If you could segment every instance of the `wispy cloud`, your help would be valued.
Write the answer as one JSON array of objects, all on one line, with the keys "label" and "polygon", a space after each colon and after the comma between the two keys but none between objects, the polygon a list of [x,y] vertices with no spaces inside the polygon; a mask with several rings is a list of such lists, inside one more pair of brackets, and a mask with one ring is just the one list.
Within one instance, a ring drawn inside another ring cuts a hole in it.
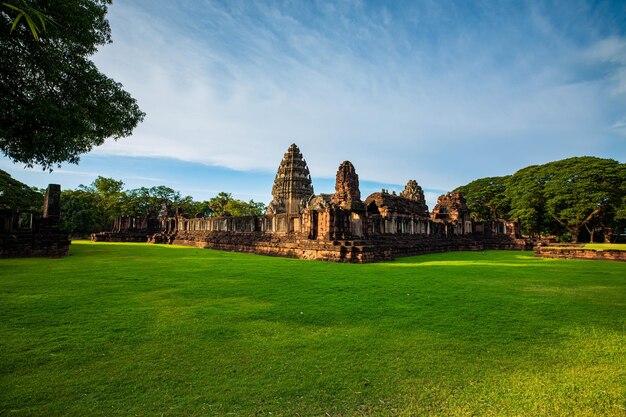
[{"label": "wispy cloud", "polygon": [[294,141],[300,145],[314,176],[333,177],[339,162],[350,158],[362,179],[402,184],[412,177],[429,188],[450,189],[478,177],[507,174],[525,165],[580,154],[597,154],[626,159],[618,123],[626,117],[626,69],[624,29],[579,4],[578,9],[567,4],[552,7],[426,2],[384,6],[366,2],[318,2],[276,3],[235,1],[223,3],[205,1],[181,4],[140,1],[131,3],[116,2],[109,10],[114,42],[95,57],[98,65],[135,95],[148,116],[132,137],[98,147],[96,154],[165,157],[238,169],[275,170],[286,147]]}]

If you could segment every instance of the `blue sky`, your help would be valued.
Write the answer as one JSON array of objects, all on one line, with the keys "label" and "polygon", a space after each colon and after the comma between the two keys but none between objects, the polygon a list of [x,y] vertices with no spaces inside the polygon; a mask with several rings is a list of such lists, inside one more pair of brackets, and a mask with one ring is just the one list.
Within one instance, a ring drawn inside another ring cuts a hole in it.
[{"label": "blue sky", "polygon": [[180,1],[133,0],[115,2],[108,11],[114,43],[103,47],[93,58],[101,70],[125,86],[148,116],[129,138],[108,142],[84,157],[78,166],[68,164],[50,174],[36,170],[26,170],[2,157],[0,167],[21,180],[39,187],[54,181],[67,188],[89,183],[99,174],[123,180],[129,188],[163,184],[203,200],[224,189],[239,198],[269,202],[274,173],[286,148],[297,142],[311,168],[316,192],[332,192],[336,169],[343,160],[352,160],[361,179],[363,197],[382,187],[400,190],[408,179],[415,179],[425,188],[431,209],[438,194],[480,177],[510,174],[525,166],[574,156],[591,155],[626,161],[626,2],[562,2],[336,1]]}]

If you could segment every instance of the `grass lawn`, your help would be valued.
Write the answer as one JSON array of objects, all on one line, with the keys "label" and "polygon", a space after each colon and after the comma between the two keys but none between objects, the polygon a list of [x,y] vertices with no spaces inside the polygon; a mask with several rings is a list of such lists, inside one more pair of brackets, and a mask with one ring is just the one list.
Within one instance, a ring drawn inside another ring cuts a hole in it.
[{"label": "grass lawn", "polygon": [[287,259],[168,246],[74,242],[66,259],[0,259],[0,416],[202,416],[209,415],[368,416],[459,415],[529,416],[626,415],[626,263],[532,258],[532,252],[489,251],[440,254],[400,259],[389,263],[357,265]]},{"label": "grass lawn", "polygon": [[616,250],[625,251],[626,249],[626,244],[613,244],[597,243],[590,244],[592,243],[590,243],[583,246],[587,249],[606,250]]}]

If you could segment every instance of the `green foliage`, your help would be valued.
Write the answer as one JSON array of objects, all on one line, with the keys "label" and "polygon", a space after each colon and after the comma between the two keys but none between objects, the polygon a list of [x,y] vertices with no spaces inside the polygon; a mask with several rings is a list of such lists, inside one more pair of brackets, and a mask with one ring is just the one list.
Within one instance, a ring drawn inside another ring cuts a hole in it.
[{"label": "green foliage", "polygon": [[96,193],[82,189],[76,190],[66,190],[62,191],[61,200],[61,229],[69,233],[89,233],[106,229],[109,224],[107,216],[101,208],[99,199]]},{"label": "green foliage", "polygon": [[226,207],[228,203],[232,200],[232,193],[220,192],[214,197],[209,200],[209,207],[212,216],[220,217],[226,214]]},{"label": "green foliage", "polygon": [[460,192],[466,197],[467,206],[473,219],[478,221],[482,221],[490,219],[508,219],[508,214],[510,210],[510,204],[505,195],[506,186],[509,176],[502,177],[492,177],[484,178],[473,181],[466,185],[458,188],[453,191]]},{"label": "green foliage", "polygon": [[90,186],[79,186],[77,190],[63,190],[61,197],[61,228],[69,233],[89,233],[108,229],[112,226],[114,218],[120,214],[123,182],[109,178],[99,176]]},{"label": "green foliage", "polygon": [[247,203],[240,200],[233,199],[231,193],[221,192],[217,195],[209,200],[208,205],[212,216],[259,216],[263,214],[265,210],[265,204],[251,200]]},{"label": "green foliage", "polygon": [[[149,188],[143,187],[126,191],[122,199],[122,209],[118,215],[133,216],[141,216],[156,215],[160,213],[164,203],[170,207],[177,206],[181,201],[180,193],[166,186],[157,186]],[[191,197],[186,197],[185,201],[191,199]]]},{"label": "green foliage", "polygon": [[574,261],[534,258],[530,252],[501,251],[450,253],[407,258],[388,263],[357,265],[305,261],[199,249],[140,244],[99,244],[76,242],[71,245],[71,256],[61,259],[0,259],[0,371],[2,375],[0,414],[38,416],[274,416],[623,416],[626,297],[626,264],[617,262]]},{"label": "green foliage", "polygon": [[607,241],[613,236],[613,230],[623,230],[626,226],[626,165],[613,160],[591,157],[575,157],[540,165],[526,167],[507,177],[496,177],[479,179],[456,189],[464,194],[472,217],[477,220],[483,220],[491,218],[502,218],[521,221],[523,233],[529,235],[548,234],[556,235],[558,240],[577,240],[583,227],[593,236],[597,228],[601,229]]},{"label": "green foliage", "polygon": [[560,235],[569,235],[572,241],[576,241],[583,226],[604,219],[606,223],[611,223],[626,193],[623,185],[626,181],[626,165],[613,160],[590,157],[575,157],[538,166],[529,167],[519,171],[511,176],[507,190],[507,196],[511,199],[512,215],[519,217],[526,223],[526,227],[532,232],[553,231]]},{"label": "green foliage", "polygon": [[12,178],[7,172],[0,170],[0,209],[19,210],[29,210],[40,211],[42,208],[44,195],[41,191],[31,187]]},{"label": "green foliage", "polygon": [[133,99],[120,84],[100,73],[89,57],[96,52],[98,46],[111,42],[110,27],[105,17],[109,0],[34,0],[27,3],[29,7],[54,21],[36,40],[27,25],[12,26],[21,12],[7,7],[0,8],[0,104],[0,150],[13,161],[24,163],[28,166],[41,165],[45,170],[63,162],[77,163],[80,155],[103,143],[108,137],[119,138],[128,136],[144,116]]},{"label": "green foliage", "polygon": [[248,202],[233,199],[228,202],[225,207],[225,212],[232,216],[259,216],[263,214],[265,210],[265,205],[262,203],[255,203],[252,199]]},{"label": "green foliage", "polygon": [[23,18],[23,21],[31,32],[33,37],[36,41],[40,40],[40,34],[46,31],[46,22],[53,23],[51,18],[42,13],[38,10],[32,7],[24,0],[14,0],[10,2],[0,2],[0,5],[10,12],[17,13],[12,22],[10,33],[14,33],[13,32]]},{"label": "green foliage", "polygon": [[265,209],[264,204],[255,202],[251,200],[247,203],[239,200],[233,199],[231,194],[222,192],[208,201],[197,202],[190,196],[182,197],[180,193],[169,187],[164,186],[144,187],[128,190],[123,190],[124,182],[117,180],[100,176],[88,186],[79,186],[77,190],[67,190],[62,192],[61,207],[62,229],[70,233],[90,233],[105,230],[110,230],[116,217],[121,216],[143,217],[160,215],[165,205],[170,211],[170,216],[176,214],[188,217],[204,217],[212,215],[249,216],[262,215]]},{"label": "green foliage", "polygon": [[546,199],[543,192],[545,183],[548,179],[544,176],[540,166],[530,166],[518,171],[508,179],[505,195],[510,202],[511,210],[509,214],[511,218],[519,220],[521,223],[523,232],[530,235],[534,235],[542,233],[550,233],[550,228],[551,220],[547,218],[545,210]]},{"label": "green foliage", "polygon": [[544,165],[545,176],[550,177],[544,187],[544,194],[546,198],[546,212],[570,233],[572,240],[576,241],[582,226],[597,219],[601,214],[621,200],[620,187],[626,180],[626,165],[619,164],[617,161],[590,157],[582,157],[578,158],[572,158]]}]

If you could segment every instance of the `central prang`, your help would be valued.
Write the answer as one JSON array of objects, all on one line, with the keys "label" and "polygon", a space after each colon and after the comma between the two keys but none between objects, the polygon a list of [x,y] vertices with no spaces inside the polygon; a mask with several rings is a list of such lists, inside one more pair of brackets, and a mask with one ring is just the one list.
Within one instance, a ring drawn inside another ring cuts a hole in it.
[{"label": "central prang", "polygon": [[285,213],[290,214],[299,213],[306,204],[309,199],[314,193],[310,173],[307,165],[299,149],[296,144],[292,144],[284,155],[277,172],[272,190],[273,199],[268,206],[267,212],[271,214],[276,214]]}]

